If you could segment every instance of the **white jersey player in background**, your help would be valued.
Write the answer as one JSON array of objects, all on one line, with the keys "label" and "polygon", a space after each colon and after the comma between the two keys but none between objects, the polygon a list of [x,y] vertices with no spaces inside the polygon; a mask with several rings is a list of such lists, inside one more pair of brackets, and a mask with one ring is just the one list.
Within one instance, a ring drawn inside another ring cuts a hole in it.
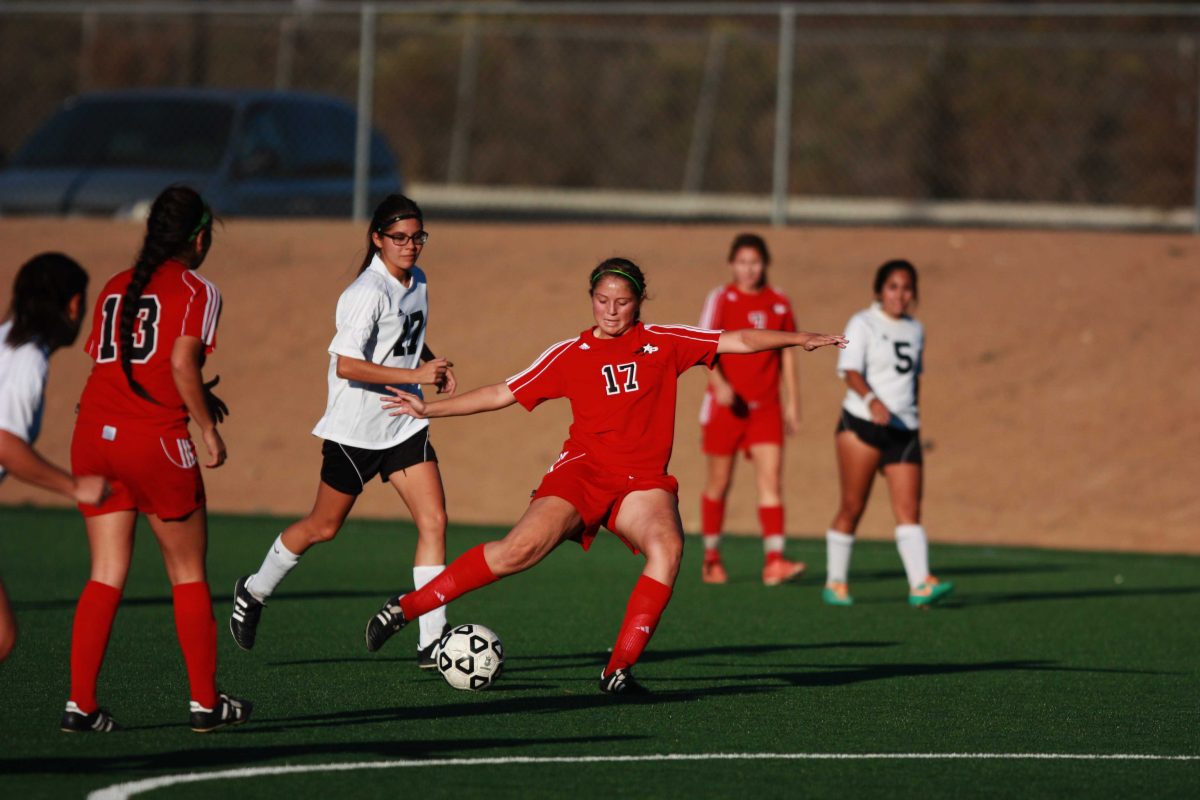
[{"label": "white jersey player in background", "polygon": [[[439,392],[453,393],[456,385],[449,360],[435,357],[424,342],[429,310],[425,273],[415,264],[428,238],[418,204],[400,195],[391,195],[376,208],[368,234],[368,250],[357,279],[340,295],[336,312],[336,333],[329,347],[328,400],[326,411],[312,432],[324,440],[321,478],[312,512],[283,531],[270,546],[258,571],[237,581],[230,629],[240,648],[252,649],[263,605],[310,546],[334,539],[366,483],[377,475],[395,488],[411,514],[419,532],[412,577],[418,589],[444,570],[446,517],[444,493],[436,455],[428,439],[428,421],[389,415],[379,402],[386,385],[404,384],[407,390],[419,395],[421,384],[437,386]],[[423,668],[434,668],[433,650],[447,624],[444,608],[421,617],[417,664]]]},{"label": "white jersey player in background", "polygon": [[[86,309],[87,272],[73,259],[58,253],[43,253],[31,259],[20,268],[14,281],[10,314],[0,326],[0,484],[9,473],[18,480],[58,493],[79,503],[97,505],[108,495],[109,487],[104,478],[97,476],[76,477],[47,460],[33,448],[41,428],[45,389],[49,372],[49,358],[54,351],[75,343]],[[16,644],[17,627],[2,580],[0,580],[0,661],[4,660]]]},{"label": "white jersey player in background", "polygon": [[854,604],[848,588],[848,570],[856,530],[866,505],[877,469],[886,479],[897,524],[894,535],[909,583],[909,604],[926,607],[950,595],[954,585],[934,578],[928,567],[928,543],[920,520],[923,471],[918,412],[919,377],[923,371],[924,330],[922,324],[907,313],[917,298],[917,272],[908,261],[892,260],[878,268],[874,281],[875,303],[851,317],[844,334],[850,344],[839,354],[838,372],[848,386],[836,432],[836,446],[841,492],[840,505],[827,536],[827,580],[821,596],[827,604],[842,606]]}]

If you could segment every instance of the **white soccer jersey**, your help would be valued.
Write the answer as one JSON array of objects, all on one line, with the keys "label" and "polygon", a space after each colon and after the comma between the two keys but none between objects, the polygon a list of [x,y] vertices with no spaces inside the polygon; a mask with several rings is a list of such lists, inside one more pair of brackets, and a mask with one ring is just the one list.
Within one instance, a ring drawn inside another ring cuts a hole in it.
[{"label": "white soccer jersey", "polygon": [[[907,316],[897,320],[886,315],[876,302],[871,307],[855,314],[847,324],[845,335],[849,342],[846,348],[840,351],[837,366],[839,377],[843,377],[848,370],[860,372],[876,396],[892,413],[889,426],[914,430],[920,426],[917,397],[917,376],[923,372],[924,330],[919,321]],[[849,389],[842,405],[845,411],[864,420],[871,420],[871,413],[858,393]]]},{"label": "white soccer jersey", "polygon": [[[32,446],[40,431],[44,404],[44,392],[49,372],[49,350],[36,342],[28,342],[17,347],[10,346],[7,341],[12,325],[11,320],[0,325],[0,428]],[[0,465],[0,482],[7,475],[6,470]]]},{"label": "white soccer jersey", "polygon": [[[336,333],[329,347],[328,398],[326,411],[313,430],[313,435],[349,446],[375,450],[386,449],[404,441],[428,426],[428,421],[405,416],[390,416],[379,400],[389,394],[383,385],[348,381],[337,376],[337,355],[364,360],[387,367],[413,369],[419,367],[429,315],[426,276],[416,265],[410,271],[410,283],[407,287],[391,275],[377,254],[372,262],[340,296],[336,311]],[[396,387],[421,396],[422,392],[418,385],[410,384]]]}]

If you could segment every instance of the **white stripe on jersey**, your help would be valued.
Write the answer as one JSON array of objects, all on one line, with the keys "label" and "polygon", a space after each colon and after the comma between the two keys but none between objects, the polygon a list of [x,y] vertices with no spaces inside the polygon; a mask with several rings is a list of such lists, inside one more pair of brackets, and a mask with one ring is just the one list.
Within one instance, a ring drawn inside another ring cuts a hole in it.
[{"label": "white stripe on jersey", "polygon": [[198,287],[194,286],[189,278],[197,279],[206,292],[205,314],[201,328],[201,337],[206,345],[211,345],[215,336],[217,322],[221,305],[221,298],[219,290],[212,282],[192,271],[183,273],[183,280],[191,294],[181,325],[181,335],[185,329],[187,320],[198,291]]},{"label": "white stripe on jersey", "polygon": [[704,304],[700,320],[700,327],[708,329],[712,329],[717,315],[717,311],[721,298],[725,291],[725,287],[721,286],[714,289],[710,292]]},{"label": "white stripe on jersey", "polygon": [[720,334],[722,331],[712,329],[676,324],[665,325],[651,324],[645,324],[645,328],[647,332],[664,335],[669,335],[690,340],[710,342],[713,340],[708,336],[687,336],[682,332],[690,332],[708,334]]},{"label": "white stripe on jersey", "polygon": [[[505,383],[514,391],[520,387],[514,386],[514,382],[520,381],[528,375],[528,380],[524,383],[534,380],[560,356],[569,350],[571,345],[579,341],[579,336],[558,342],[548,348],[526,369],[506,379]],[[562,349],[552,357],[533,374],[529,375],[553,351],[558,348]]]}]

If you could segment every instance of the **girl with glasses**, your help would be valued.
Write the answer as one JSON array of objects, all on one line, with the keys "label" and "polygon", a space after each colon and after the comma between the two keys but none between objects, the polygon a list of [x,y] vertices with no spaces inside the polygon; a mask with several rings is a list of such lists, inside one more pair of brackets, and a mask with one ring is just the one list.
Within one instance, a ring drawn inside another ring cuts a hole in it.
[{"label": "girl with glasses", "polygon": [[491,412],[519,403],[529,411],[548,399],[568,398],[574,419],[560,455],[543,478],[523,516],[505,537],[468,550],[425,587],[388,600],[367,626],[368,649],[374,651],[409,622],[473,590],[535,565],[565,540],[575,540],[587,550],[602,524],[621,538],[634,552],[644,554],[646,564],[633,590],[611,657],[601,674],[600,691],[613,695],[644,692],[630,672],[654,632],[673,590],[683,548],[676,479],[667,473],[674,434],[677,379],[689,367],[703,364],[711,368],[720,354],[757,352],[799,346],[809,351],[827,345],[843,346],[842,336],[760,330],[717,331],[678,325],[645,324],[639,320],[647,281],[640,267],[625,258],[611,258],[590,271],[588,286],[594,325],[574,337],[552,345],[525,370],[505,380],[444,401],[428,403],[415,393],[389,387],[395,397],[382,403],[394,413],[419,420]]},{"label": "girl with glasses", "polygon": [[95,362],[82,394],[71,449],[74,474],[100,474],[110,481],[113,493],[97,507],[81,504],[91,552],[91,575],[77,604],[72,633],[70,695],[60,728],[68,732],[108,732],[116,726],[111,714],[97,704],[97,680],[131,561],[137,515],[145,514],[161,549],[172,592],[176,628],[190,686],[190,726],[201,733],[248,720],[252,704],[220,692],[216,686],[216,629],[206,571],[207,532],[206,497],[197,454],[188,431],[189,418],[199,428],[207,453],[206,468],[219,468],[226,459],[226,447],[216,427],[227,410],[203,380],[202,367],[215,346],[222,303],[218,288],[197,273],[212,243],[213,215],[198,193],[184,186],[164,189],[152,205],[142,246],[133,267],[110,278],[98,296],[86,350]]},{"label": "girl with glasses", "polygon": [[[323,440],[323,463],[314,506],[307,516],[286,528],[271,544],[258,571],[237,580],[229,629],[241,649],[252,649],[264,605],[309,547],[334,539],[367,483],[377,476],[381,482],[390,483],[410,511],[418,532],[412,579],[421,587],[444,570],[446,514],[442,481],[426,420],[391,416],[379,405],[387,384],[399,384],[419,396],[421,385],[436,385],[438,392],[453,394],[456,384],[449,359],[435,357],[426,344],[429,310],[426,275],[416,263],[428,238],[419,205],[403,195],[390,195],[376,208],[367,233],[367,251],[356,279],[339,297],[335,317],[337,330],[329,346],[327,409],[312,433]],[[422,618],[417,657],[420,669],[434,668],[433,648],[446,627],[446,613],[441,609]]]}]

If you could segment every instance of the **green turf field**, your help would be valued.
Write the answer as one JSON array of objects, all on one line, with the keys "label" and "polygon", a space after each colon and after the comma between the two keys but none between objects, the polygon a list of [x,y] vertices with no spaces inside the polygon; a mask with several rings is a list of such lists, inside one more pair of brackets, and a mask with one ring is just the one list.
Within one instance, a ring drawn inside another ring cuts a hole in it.
[{"label": "green turf field", "polygon": [[[406,524],[350,522],[336,543],[311,551],[266,610],[253,653],[238,651],[226,629],[232,583],[255,567],[281,523],[264,518],[214,518],[209,561],[220,637],[220,686],[256,702],[255,717],[246,726],[201,737],[187,729],[187,687],[173,628],[168,584],[149,529],[143,531],[101,679],[100,697],[126,729],[111,735],[65,735],[56,730],[68,685],[69,633],[74,604],[88,573],[83,525],[74,512],[0,508],[0,566],[22,628],[17,650],[0,668],[0,798],[79,797],[105,787],[172,775],[172,783],[136,796],[199,798],[218,796],[277,797],[710,797],[1197,797],[1200,787],[1200,558],[935,546],[932,562],[960,588],[952,604],[929,612],[910,609],[895,547],[867,542],[856,549],[851,582],[859,604],[849,610],[824,607],[818,597],[824,542],[790,542],[790,554],[818,566],[817,577],[767,590],[756,579],[762,552],[755,539],[726,539],[730,585],[709,587],[698,582],[700,542],[690,538],[676,595],[636,674],[655,694],[643,703],[620,702],[599,694],[595,686],[641,562],[605,534],[589,554],[567,545],[534,570],[462,598],[450,608],[451,621],[485,623],[504,637],[507,672],[493,689],[477,694],[458,692],[414,666],[415,630],[405,630],[377,655],[365,652],[362,627],[386,596],[409,582],[414,533]],[[450,533],[454,555],[498,531],[460,527]],[[1191,757],[1153,760],[1084,758],[1117,754]],[[232,770],[248,771],[214,780],[178,781]],[[338,765],[338,769],[262,771],[304,765]]]}]

